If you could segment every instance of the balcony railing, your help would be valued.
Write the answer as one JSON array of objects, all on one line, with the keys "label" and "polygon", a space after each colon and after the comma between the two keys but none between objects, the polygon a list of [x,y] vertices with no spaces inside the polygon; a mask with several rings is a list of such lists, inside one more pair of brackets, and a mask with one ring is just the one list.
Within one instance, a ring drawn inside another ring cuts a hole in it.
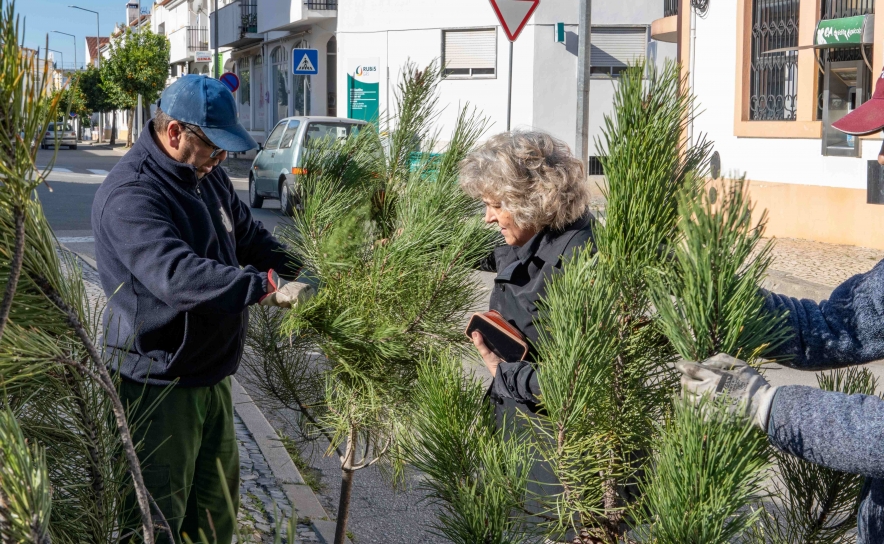
[{"label": "balcony railing", "polygon": [[314,10],[337,10],[337,0],[308,0],[304,3],[307,9]]},{"label": "balcony railing", "polygon": [[242,0],[240,4],[241,12],[241,16],[240,35],[241,37],[248,33],[257,33],[257,23],[258,19],[257,4],[255,0],[249,2]]},{"label": "balcony railing", "polygon": [[678,15],[679,7],[680,0],[664,0],[664,17]]},{"label": "balcony railing", "polygon": [[189,52],[201,51],[205,51],[209,49],[208,32],[206,28],[201,28],[187,27],[187,48]]}]

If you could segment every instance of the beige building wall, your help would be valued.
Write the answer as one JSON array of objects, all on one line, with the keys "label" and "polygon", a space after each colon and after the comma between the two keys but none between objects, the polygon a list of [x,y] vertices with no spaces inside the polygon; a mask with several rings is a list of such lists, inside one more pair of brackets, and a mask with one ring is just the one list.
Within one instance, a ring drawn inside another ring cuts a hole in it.
[{"label": "beige building wall", "polygon": [[[798,52],[796,121],[751,121],[749,115],[749,81],[751,65],[752,0],[712,3],[706,18],[696,18],[696,50],[694,54],[694,92],[698,99],[702,113],[694,125],[694,134],[704,134],[713,141],[722,158],[722,170],[724,174],[745,175],[750,181],[750,190],[758,216],[766,209],[769,213],[767,234],[778,237],[790,237],[884,249],[884,206],[866,203],[866,161],[876,159],[881,143],[881,133],[862,140],[862,157],[856,158],[823,156],[821,152],[822,123],[816,117],[819,70],[813,49]],[[687,76],[691,66],[692,26],[688,0],[682,0],[678,28],[679,57]],[[800,0],[798,45],[811,44],[819,17],[821,0]],[[877,21],[872,56],[872,81],[876,80],[884,63],[884,0],[876,0]]]}]

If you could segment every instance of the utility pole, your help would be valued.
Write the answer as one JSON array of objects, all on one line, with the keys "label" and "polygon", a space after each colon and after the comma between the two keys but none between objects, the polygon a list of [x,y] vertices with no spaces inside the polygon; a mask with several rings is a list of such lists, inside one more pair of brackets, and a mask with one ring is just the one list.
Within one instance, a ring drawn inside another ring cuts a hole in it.
[{"label": "utility pole", "polygon": [[215,19],[213,24],[210,17],[210,24],[213,26],[212,31],[214,38],[214,63],[213,70],[215,79],[220,79],[220,71],[219,44],[218,28],[219,26],[218,15],[218,0],[214,0],[214,11]]},{"label": "utility pole", "polygon": [[591,43],[591,0],[580,0],[579,13],[578,75],[577,80],[577,109],[576,140],[576,155],[588,168],[589,146],[589,125],[590,91]]}]

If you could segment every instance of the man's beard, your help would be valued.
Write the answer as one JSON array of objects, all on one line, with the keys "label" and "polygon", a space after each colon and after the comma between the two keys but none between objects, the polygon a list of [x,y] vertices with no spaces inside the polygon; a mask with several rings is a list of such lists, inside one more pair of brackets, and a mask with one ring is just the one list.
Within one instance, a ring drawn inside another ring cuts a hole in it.
[{"label": "man's beard", "polygon": [[203,166],[205,166],[205,163],[201,165],[196,164],[195,160],[198,153],[197,147],[195,142],[185,139],[183,143],[181,151],[182,155],[181,163],[189,164],[195,167],[197,171],[196,170],[197,179],[200,180],[204,178],[207,174],[202,173],[199,169]]}]

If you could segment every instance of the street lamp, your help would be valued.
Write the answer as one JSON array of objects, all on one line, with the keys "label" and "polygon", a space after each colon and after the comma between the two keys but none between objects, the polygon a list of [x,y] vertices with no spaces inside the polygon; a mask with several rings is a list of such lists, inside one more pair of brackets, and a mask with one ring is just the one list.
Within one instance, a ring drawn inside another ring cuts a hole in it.
[{"label": "street lamp", "polygon": [[[97,54],[98,68],[100,69],[101,65],[100,26],[100,19],[99,12],[85,8],[79,7],[80,6],[68,5],[69,8],[77,9],[93,13],[96,15],[97,23],[96,48]],[[100,111],[99,116],[99,127],[98,142],[101,144],[103,132],[103,115]]]},{"label": "street lamp", "polygon": [[75,65],[75,70],[78,70],[77,57],[76,36],[72,34],[55,30],[50,31],[53,33],[57,33],[66,35],[71,36],[74,40]]},{"label": "street lamp", "polygon": [[47,51],[51,51],[55,53],[58,53],[61,57],[62,71],[63,73],[64,67],[63,56],[63,52],[56,50],[48,48],[46,48]]}]

